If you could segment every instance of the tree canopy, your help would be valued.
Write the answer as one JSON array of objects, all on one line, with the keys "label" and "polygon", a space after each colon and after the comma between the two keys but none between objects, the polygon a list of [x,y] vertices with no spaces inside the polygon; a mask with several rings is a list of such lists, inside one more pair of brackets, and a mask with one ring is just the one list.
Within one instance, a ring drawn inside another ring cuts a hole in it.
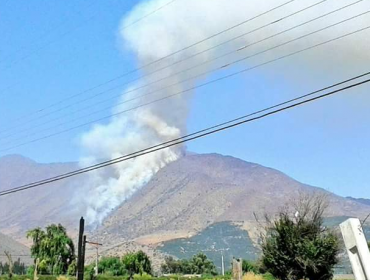
[{"label": "tree canopy", "polygon": [[75,260],[75,248],[72,239],[68,236],[65,228],[60,224],[56,225],[51,223],[44,231],[40,228],[36,228],[27,232],[27,238],[31,238],[33,242],[31,249],[31,254],[34,259],[39,259],[39,273],[44,274],[51,274],[56,275],[65,274],[67,271],[69,266]]},{"label": "tree canopy", "polygon": [[152,273],[151,262],[149,258],[142,250],[139,251],[135,253],[129,253],[127,254],[122,257],[122,262],[125,268],[128,272],[131,278],[134,274],[138,274],[142,275],[144,273],[150,274]]},{"label": "tree canopy", "polygon": [[313,196],[300,200],[293,214],[288,210],[281,212],[276,220],[270,221],[267,229],[267,233],[263,240],[262,248],[263,254],[262,262],[266,269],[279,279],[295,280],[302,279],[307,279],[314,280],[318,279],[325,280],[332,278],[334,265],[338,262],[337,256],[339,252],[339,240],[337,236],[329,230],[323,226],[323,213],[327,206],[324,197]]},{"label": "tree canopy", "polygon": [[161,269],[163,273],[180,274],[203,274],[216,275],[217,273],[216,267],[212,261],[208,259],[206,255],[202,253],[198,253],[198,254],[193,256],[191,259],[187,260],[188,259],[176,260],[170,256],[165,258],[165,263],[162,264]]}]

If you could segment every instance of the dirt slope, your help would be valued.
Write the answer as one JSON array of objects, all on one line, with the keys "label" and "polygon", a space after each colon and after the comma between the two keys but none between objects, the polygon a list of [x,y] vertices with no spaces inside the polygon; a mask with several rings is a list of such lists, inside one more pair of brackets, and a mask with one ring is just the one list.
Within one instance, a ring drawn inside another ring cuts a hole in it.
[{"label": "dirt slope", "polygon": [[[287,203],[299,197],[302,192],[309,191],[325,191],[298,182],[279,171],[256,164],[243,161],[232,157],[215,154],[189,155],[169,165],[157,173],[150,182],[119,208],[106,220],[96,234],[102,238],[103,243],[108,244],[134,239],[144,235],[147,240],[152,235],[154,240],[164,236],[169,239],[168,235],[174,232],[174,238],[180,234],[190,233],[190,235],[203,229],[208,225],[223,221],[254,221],[254,214],[274,213]],[[328,193],[330,198],[331,206],[327,214],[329,216],[366,216],[370,211],[370,207],[360,203]]]}]

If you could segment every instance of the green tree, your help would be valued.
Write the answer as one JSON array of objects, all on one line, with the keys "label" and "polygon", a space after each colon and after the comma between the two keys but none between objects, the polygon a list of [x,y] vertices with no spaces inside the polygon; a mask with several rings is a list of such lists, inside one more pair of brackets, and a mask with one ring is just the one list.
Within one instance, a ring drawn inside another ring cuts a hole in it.
[{"label": "green tree", "polygon": [[176,274],[204,274],[215,275],[217,274],[217,270],[213,262],[208,259],[206,255],[202,253],[197,253],[199,254],[195,255],[190,259],[176,260],[172,257],[166,257],[164,262],[161,266],[161,270],[163,273]]},{"label": "green tree", "polygon": [[65,274],[71,264],[75,259],[75,248],[73,242],[70,237],[68,237],[66,230],[62,225],[58,224],[58,225],[53,224],[46,227],[45,231],[40,228],[36,228],[27,232],[27,238],[31,238],[33,242],[31,249],[31,253],[34,259],[40,258],[39,272],[43,274],[51,274],[56,275]]},{"label": "green tree", "polygon": [[26,274],[27,270],[25,265],[21,260],[19,257],[14,263],[13,266],[13,272],[17,275],[22,275]]},{"label": "green tree", "polygon": [[98,269],[100,273],[112,276],[122,276],[127,274],[127,271],[123,263],[120,259],[119,257],[104,257],[99,261],[98,268]]},{"label": "green tree", "polygon": [[142,275],[144,273],[151,274],[152,272],[151,266],[151,262],[148,256],[142,251],[139,251],[135,253],[129,253],[123,256],[122,258],[122,262],[130,277],[131,278],[132,278],[134,274],[138,274]]},{"label": "green tree", "polygon": [[217,275],[217,270],[213,262],[209,259],[207,257],[204,253],[199,253],[196,255],[194,255],[190,261],[190,264],[192,268],[192,273],[197,274],[206,274]]},{"label": "green tree", "polygon": [[321,280],[332,279],[334,266],[338,261],[337,256],[339,252],[339,240],[337,236],[323,226],[323,214],[327,206],[325,198],[321,196],[311,196],[303,198],[299,201],[295,208],[294,216],[287,210],[281,212],[275,221],[267,220],[268,224],[267,233],[263,240],[262,249],[263,255],[262,262],[266,269],[279,279],[296,280],[300,279]]},{"label": "green tree", "polygon": [[162,273],[169,274],[176,274],[183,273],[183,270],[181,265],[181,261],[177,260],[175,260],[172,256],[168,256],[166,257],[165,258],[165,262],[161,264],[161,269]]}]

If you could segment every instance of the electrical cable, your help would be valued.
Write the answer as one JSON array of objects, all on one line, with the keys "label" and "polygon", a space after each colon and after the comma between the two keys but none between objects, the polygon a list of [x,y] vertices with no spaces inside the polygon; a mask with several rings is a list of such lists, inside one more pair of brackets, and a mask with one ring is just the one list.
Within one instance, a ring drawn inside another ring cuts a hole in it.
[{"label": "electrical cable", "polygon": [[[28,141],[0,150],[0,152],[6,151],[45,139],[62,134],[63,133],[88,125],[104,120],[111,118],[111,117],[120,115],[127,112],[165,100],[173,97],[180,94],[189,92],[194,89],[203,87],[232,77],[246,72],[268,64],[303,52],[317,47],[346,37],[352,35],[356,33],[361,32],[370,28],[370,26],[359,29],[320,43],[314,45],[274,59],[268,61],[257,65],[252,67],[246,68],[241,70],[224,76],[192,87],[161,98],[157,99],[153,101],[149,102],[112,114],[72,127],[35,139]],[[370,12],[368,10],[365,14]],[[306,33],[303,37],[307,35]],[[297,39],[296,37],[293,41]]]},{"label": "electrical cable", "polygon": [[[74,98],[100,87],[131,74],[135,73],[145,68],[161,61],[174,55],[184,51],[213,38],[214,38],[231,30],[247,23],[278,9],[298,0],[290,0],[275,7],[253,17],[241,22],[226,29],[222,30],[207,37],[201,40],[191,44],[183,48],[168,54],[147,64],[141,66],[137,68],[131,70],[125,73],[115,77],[107,81],[101,83],[95,86],[82,91],[65,98],[61,100],[51,104],[36,111],[31,112],[14,120],[17,121],[25,118],[29,118],[29,116],[46,110],[49,108],[54,107],[66,101]],[[323,1],[329,1],[325,0]]]},{"label": "electrical cable", "polygon": [[[91,99],[120,88],[145,77],[153,75],[153,74],[187,60],[195,57],[206,52],[221,46],[247,35],[267,27],[278,22],[274,20],[269,23],[220,43],[216,45],[166,66],[158,69],[148,74],[119,85],[97,93],[87,98],[78,101],[74,103],[60,108],[37,117],[29,119],[20,125],[11,127],[11,128],[3,130],[0,134],[19,128],[37,120],[38,120],[85,102]],[[217,57],[209,59],[199,64],[163,78],[136,88],[132,89],[127,92],[133,92],[174,76],[201,66],[216,60],[245,49],[295,29],[332,14],[364,1],[365,0],[359,0],[312,19],[300,24],[284,30],[275,34],[242,47]],[[68,116],[93,107],[111,100],[122,95],[118,94],[97,102],[74,111],[67,114]],[[319,2],[285,16],[279,19],[278,23],[288,18],[320,4],[323,2]],[[56,120],[62,119],[65,116],[61,116],[40,124],[36,126],[37,128]],[[16,131],[0,138],[0,140],[19,134]],[[33,126],[25,130],[21,131],[22,132],[33,130],[35,126]],[[112,106],[115,107],[130,101],[125,101]],[[96,112],[86,115],[88,116],[98,113]],[[100,112],[106,109],[110,109],[111,107],[98,111]],[[130,100],[131,101],[137,98],[135,98]]]},{"label": "electrical cable", "polygon": [[[300,27],[327,16],[364,1],[365,0],[360,0],[339,8],[327,13],[289,28],[267,37],[221,55],[207,60],[201,63],[191,67],[169,75],[153,82],[148,83],[142,86],[127,91],[126,93],[130,93],[144,88],[169,78],[196,68],[232,54],[246,49],[250,47]],[[114,99],[122,95],[118,94],[90,105],[68,113],[58,117],[21,131],[7,134],[4,136],[0,137],[0,141],[18,134],[30,131],[49,123],[62,119],[66,116],[69,116],[94,107],[101,104]],[[93,97],[96,97],[131,83],[140,79],[140,77],[122,85],[116,86],[100,92],[88,98],[79,101],[73,104],[68,105],[43,115],[42,115],[35,119],[31,119],[21,124],[21,126],[26,125],[32,122],[69,108],[89,100]],[[258,28],[228,40],[192,56],[159,69],[160,70],[176,65],[178,63],[193,57],[239,38],[246,35],[271,25],[270,23]],[[166,88],[162,88],[153,92],[135,97],[118,103],[112,106],[107,107],[80,117],[83,118],[102,112],[108,109],[114,108],[148,95],[159,91]],[[298,13],[308,9],[313,5],[307,7],[282,18],[281,21]],[[1,134],[10,130],[19,128],[19,126],[13,126],[12,129],[5,130],[0,133]],[[248,59],[257,55],[262,54],[258,53],[247,57]],[[215,70],[205,72],[208,74],[219,69],[218,66]],[[63,125],[70,122],[65,122],[57,126]],[[235,63],[233,62],[227,64],[228,66]],[[149,76],[156,72],[157,70],[148,75]],[[44,128],[41,132],[45,132]],[[51,129],[56,127],[54,125]],[[30,135],[36,135],[34,133]],[[326,28],[333,27],[330,26]],[[220,67],[224,68],[225,66]]]},{"label": "electrical cable", "polygon": [[[215,129],[202,129],[206,132],[194,132],[190,138],[189,135],[178,138],[179,140],[174,139],[130,154],[94,165],[56,176],[35,182],[10,189],[0,192],[0,196],[3,196],[33,188],[71,177],[85,173],[135,158],[164,149],[200,138],[226,130],[238,126],[264,118],[268,116],[272,115],[318,100],[338,93],[347,90],[363,85],[370,82],[370,79],[367,79],[326,93],[306,99],[284,107],[278,105],[272,106],[274,107],[278,106],[279,108],[251,118],[241,119],[246,117],[238,117],[236,123],[234,120],[228,121],[223,124],[217,124]],[[267,110],[267,108],[247,115],[248,116],[254,115]],[[303,96],[301,96],[294,99],[297,100],[303,98]],[[325,89],[320,89],[315,92],[323,91]],[[287,100],[284,104],[292,102]],[[303,95],[307,96],[314,93]],[[348,80],[354,79],[352,78]],[[344,83],[342,82],[338,84]],[[328,88],[333,86],[329,86]]]}]

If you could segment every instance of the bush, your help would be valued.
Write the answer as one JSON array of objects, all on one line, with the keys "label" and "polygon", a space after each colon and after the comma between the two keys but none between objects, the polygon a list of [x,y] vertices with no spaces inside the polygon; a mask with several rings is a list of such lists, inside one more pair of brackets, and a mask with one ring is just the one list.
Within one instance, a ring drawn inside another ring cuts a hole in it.
[{"label": "bush", "polygon": [[244,260],[243,258],[242,265],[242,269],[243,273],[253,272],[254,273],[258,273],[259,271],[259,270],[256,264],[248,260]]},{"label": "bush", "polygon": [[77,271],[77,263],[76,258],[75,261],[74,259],[68,267],[67,274],[69,276],[75,276]]},{"label": "bush", "polygon": [[264,275],[263,273],[263,279],[268,280],[275,280],[274,276],[273,275],[269,273],[265,273]]},{"label": "bush", "polygon": [[208,259],[206,255],[202,253],[197,253],[199,254],[195,255],[190,259],[176,260],[172,257],[168,257],[165,259],[165,263],[161,265],[161,269],[162,273],[177,274],[201,274],[214,276],[218,274],[215,266],[213,262]]},{"label": "bush", "polygon": [[300,201],[297,207],[295,218],[292,218],[288,210],[280,213],[278,219],[273,222],[268,221],[270,226],[267,229],[267,233],[263,241],[262,248],[263,256],[262,261],[267,271],[271,272],[276,278],[290,280],[308,279],[313,280],[319,279],[324,280],[332,279],[334,265],[338,262],[337,257],[339,250],[339,240],[337,236],[323,227],[323,213],[326,207],[325,202],[322,197],[315,196],[306,198]]},{"label": "bush", "polygon": [[124,265],[120,259],[121,258],[115,257],[104,257],[99,261],[98,265],[98,269],[99,273],[100,273],[112,276],[120,276],[127,275],[127,270],[126,270]]},{"label": "bush", "polygon": [[142,275],[145,273],[150,274],[152,273],[151,262],[148,256],[143,251],[139,251],[135,253],[129,253],[123,256],[122,258],[122,262],[131,279],[134,274],[138,274]]},{"label": "bush", "polygon": [[143,275],[135,274],[133,277],[133,279],[136,280],[148,280],[152,279],[152,276],[146,273],[141,274]]}]

